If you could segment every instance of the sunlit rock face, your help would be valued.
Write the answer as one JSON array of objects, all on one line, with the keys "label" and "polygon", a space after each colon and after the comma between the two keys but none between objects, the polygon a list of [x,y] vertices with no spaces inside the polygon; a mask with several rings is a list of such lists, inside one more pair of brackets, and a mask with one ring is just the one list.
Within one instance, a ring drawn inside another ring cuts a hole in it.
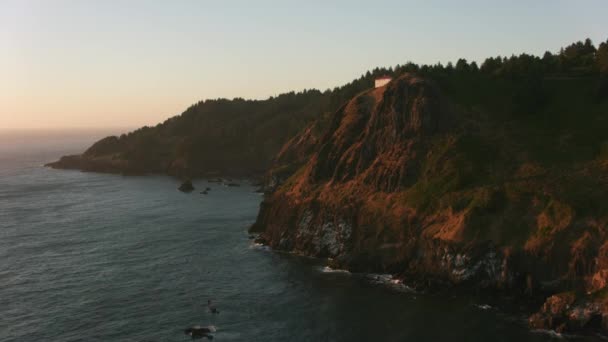
[{"label": "sunlit rock face", "polygon": [[[576,210],[577,204],[563,199],[566,183],[558,181],[563,170],[546,169],[530,157],[526,147],[517,146],[499,124],[488,124],[477,110],[452,104],[433,81],[406,74],[385,85],[359,94],[335,112],[321,132],[312,124],[284,145],[267,175],[266,194],[257,219],[251,230],[258,233],[271,247],[300,254],[330,259],[333,266],[364,272],[391,273],[416,286],[460,286],[468,289],[481,288],[514,294],[523,298],[543,298],[576,288],[590,294],[576,295],[577,305],[561,310],[559,319],[550,319],[549,309],[543,309],[530,321],[533,327],[556,328],[566,321],[573,321],[561,327],[566,330],[605,329],[597,321],[604,311],[604,297],[591,295],[605,291],[608,277],[608,259],[604,242],[607,236],[606,219]],[[608,164],[592,162],[584,172],[605,172]],[[517,163],[512,161],[516,154],[520,159]]]}]

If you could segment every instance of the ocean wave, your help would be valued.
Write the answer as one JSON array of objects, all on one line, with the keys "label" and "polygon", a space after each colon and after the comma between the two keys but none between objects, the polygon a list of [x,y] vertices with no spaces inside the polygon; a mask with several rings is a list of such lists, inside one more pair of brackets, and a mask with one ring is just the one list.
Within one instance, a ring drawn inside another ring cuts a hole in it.
[{"label": "ocean wave", "polygon": [[254,243],[250,244],[249,248],[259,250],[266,251],[270,251],[271,249],[270,247],[261,243],[253,242]]}]

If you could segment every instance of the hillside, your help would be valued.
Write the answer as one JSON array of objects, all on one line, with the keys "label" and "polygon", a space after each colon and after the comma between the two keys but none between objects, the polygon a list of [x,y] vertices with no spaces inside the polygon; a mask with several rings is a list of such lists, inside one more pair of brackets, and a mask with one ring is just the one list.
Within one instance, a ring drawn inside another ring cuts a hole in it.
[{"label": "hillside", "polygon": [[164,173],[185,178],[210,174],[247,175],[261,173],[286,139],[292,135],[327,106],[327,97],[317,91],[307,91],[299,94],[290,93],[263,101],[250,101],[241,99],[227,100],[210,100],[198,103],[190,107],[182,114],[172,118],[154,127],[145,127],[118,137],[113,136],[102,139],[85,151],[82,155],[65,157],[49,166],[64,168],[75,168],[89,171],[110,172],[133,174],[152,173]]},{"label": "hillside", "polygon": [[[568,47],[558,55],[547,53],[542,59],[528,55],[490,58],[480,67],[461,59],[454,65],[420,66],[410,63],[389,68],[377,68],[345,85],[327,91],[309,90],[297,93],[291,92],[263,100],[227,99],[207,100],[194,104],[183,113],[153,127],[144,127],[126,134],[104,138],[79,155],[67,156],[56,162],[47,164],[51,167],[128,174],[160,173],[185,178],[213,175],[242,176],[258,176],[278,164],[272,162],[278,154],[287,170],[296,167],[281,149],[287,141],[302,133],[302,129],[315,120],[311,134],[318,134],[327,126],[333,112],[357,94],[372,87],[376,76],[387,75],[398,76],[407,72],[415,72],[435,79],[466,103],[483,98],[486,102],[506,91],[512,93],[506,105],[519,112],[528,113],[541,103],[545,90],[540,78],[549,74],[557,80],[585,77],[596,74],[599,69],[605,72],[608,67],[608,44],[604,43],[597,50],[588,42],[579,42]],[[604,80],[595,90],[599,95],[608,92],[608,82]],[[490,75],[498,76],[496,80],[487,80]]]},{"label": "hillside", "polygon": [[376,76],[387,70],[377,69],[343,86],[322,92],[317,90],[308,90],[297,93],[292,92],[262,100],[229,99],[206,100],[193,105],[183,113],[153,127],[144,127],[124,135],[107,137],[95,143],[82,154],[62,157],[60,160],[46,165],[55,168],[126,174],[140,174],[159,173],[184,178],[208,176],[227,176],[254,177],[264,174],[282,145],[313,120],[319,117],[326,116],[355,94],[371,86]]},{"label": "hillside", "polygon": [[605,70],[606,42],[597,49],[587,42],[572,44],[557,55],[546,54],[542,58],[526,55],[486,60],[480,68],[462,60],[453,67],[406,65],[393,73],[399,77],[384,87],[362,91],[331,115],[317,119],[284,145],[266,177],[267,194],[252,230],[273,248],[328,259],[337,267],[366,272],[391,272],[415,287],[454,287],[485,289],[518,296],[533,302],[546,299],[546,303],[530,319],[531,327],[570,331],[608,331],[608,289],[608,201],[608,96]]},{"label": "hillside", "polygon": [[[264,101],[212,99],[195,104],[182,114],[154,127],[146,127],[122,136],[104,138],[80,155],[63,157],[51,167],[129,174],[164,173],[183,178],[214,175],[255,176],[264,174],[266,195],[251,231],[260,234],[260,240],[277,249],[330,259],[334,266],[358,271],[391,272],[415,287],[485,289],[545,304],[529,319],[532,327],[569,331],[608,331],[608,200],[608,41],[595,47],[589,40],[572,44],[556,54],[548,52],[541,57],[529,55],[487,58],[480,66],[462,59],[453,64],[419,65],[409,63],[391,68],[376,69],[348,84],[332,90],[284,94]],[[387,86],[373,89],[374,77],[387,74],[395,78]]]}]

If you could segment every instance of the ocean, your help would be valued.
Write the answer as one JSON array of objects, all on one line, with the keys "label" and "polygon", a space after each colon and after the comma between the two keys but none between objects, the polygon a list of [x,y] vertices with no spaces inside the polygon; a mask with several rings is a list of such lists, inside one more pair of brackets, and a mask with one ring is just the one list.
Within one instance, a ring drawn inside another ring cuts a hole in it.
[{"label": "ocean", "polygon": [[[14,132],[0,131],[0,341],[188,341],[183,329],[193,325],[215,325],[214,341],[543,341],[556,336],[531,331],[527,328],[524,314],[481,296],[417,293],[391,281],[390,276],[355,274],[326,268],[322,261],[274,252],[253,243],[246,230],[254,222],[262,197],[246,180],[239,180],[240,187],[226,187],[200,179],[193,182],[198,191],[187,194],[178,191],[179,181],[165,176],[125,176],[50,169],[41,166],[66,154],[80,152],[108,132],[94,131]],[[212,315],[206,306],[210,299],[221,313]],[[212,188],[208,195],[198,193],[206,187]]]}]

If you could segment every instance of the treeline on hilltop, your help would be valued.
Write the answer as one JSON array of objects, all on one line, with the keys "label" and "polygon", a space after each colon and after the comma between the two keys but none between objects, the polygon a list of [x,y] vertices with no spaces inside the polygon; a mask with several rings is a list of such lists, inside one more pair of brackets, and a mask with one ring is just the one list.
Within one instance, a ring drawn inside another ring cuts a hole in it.
[{"label": "treeline on hilltop", "polygon": [[[510,94],[505,99],[514,112],[524,114],[537,111],[546,101],[549,90],[546,85],[548,81],[583,79],[593,83],[593,96],[599,100],[608,97],[608,40],[596,46],[587,38],[584,42],[580,41],[563,48],[556,54],[546,51],[542,57],[524,53],[519,55],[490,57],[486,59],[479,66],[475,61],[469,62],[465,59],[460,59],[455,63],[428,65],[420,65],[409,63],[391,68],[376,68],[353,83],[361,82],[359,88],[363,90],[369,88],[373,79],[381,75],[399,76],[405,73],[414,73],[431,78],[440,83],[442,89],[451,95],[457,95],[459,100],[478,101],[487,86],[490,91]],[[469,88],[469,95],[462,91]],[[337,92],[344,91],[336,88]]]},{"label": "treeline on hilltop", "polygon": [[112,155],[114,160],[124,160],[129,172],[140,173],[158,172],[183,177],[201,176],[205,174],[221,174],[244,175],[262,173],[272,157],[286,140],[327,107],[327,97],[317,90],[308,90],[298,93],[291,92],[264,100],[226,99],[217,99],[201,101],[191,106],[183,113],[153,127],[144,127],[118,137],[108,137],[96,143],[82,155],[87,158],[96,158]]},{"label": "treeline on hilltop", "polygon": [[[144,127],[121,136],[104,138],[87,150],[73,167],[82,169],[82,162],[97,161],[90,169],[117,172],[140,173],[165,173],[182,177],[191,177],[213,174],[251,175],[263,173],[283,144],[316,118],[327,118],[317,123],[322,129],[333,112],[354,96],[372,87],[377,76],[388,75],[396,77],[406,73],[415,73],[437,81],[444,92],[459,104],[472,106],[480,103],[489,107],[499,107],[515,116],[536,113],[555,96],[555,82],[574,84],[580,81],[593,93],[591,98],[600,100],[608,96],[608,40],[597,47],[589,39],[569,45],[556,53],[546,52],[542,57],[525,54],[517,56],[487,58],[481,65],[461,59],[455,63],[424,65],[409,63],[389,68],[377,68],[364,74],[348,84],[326,91],[312,90],[285,93],[265,100],[217,99],[201,101],[191,106],[181,114],[152,127]],[[70,165],[55,164],[59,167],[69,167]],[[97,167],[111,163],[111,167]]]}]

